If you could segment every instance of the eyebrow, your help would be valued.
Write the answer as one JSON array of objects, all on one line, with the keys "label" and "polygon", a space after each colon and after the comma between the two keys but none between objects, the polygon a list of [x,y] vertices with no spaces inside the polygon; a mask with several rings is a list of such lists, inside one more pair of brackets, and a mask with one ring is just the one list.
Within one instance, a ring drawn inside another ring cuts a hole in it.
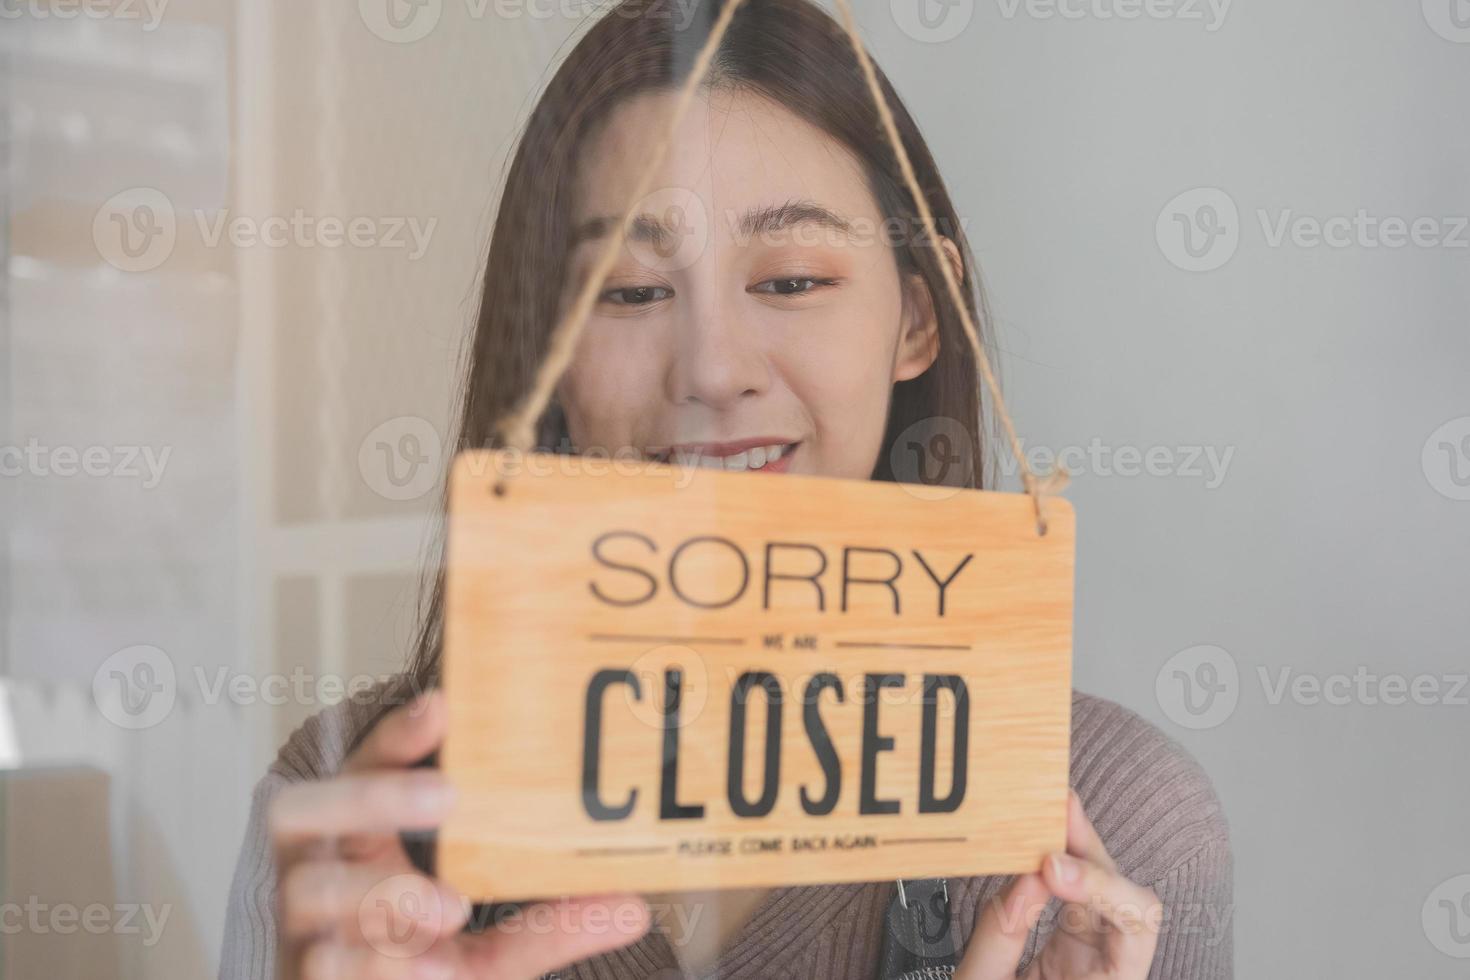
[{"label": "eyebrow", "polygon": [[815,224],[831,228],[846,235],[852,235],[853,227],[849,220],[829,209],[813,201],[791,201],[779,206],[750,209],[743,216],[738,226],[742,237],[773,233],[801,224]]},{"label": "eyebrow", "polygon": [[[776,232],[802,224],[814,224],[827,227],[847,236],[853,235],[853,222],[836,212],[809,200],[793,200],[780,205],[770,205],[746,209],[735,226],[742,239]],[[679,215],[667,211],[662,216],[649,212],[634,216],[627,240],[660,245],[667,243],[674,235]],[[575,230],[572,241],[573,248],[587,241],[606,237],[618,222],[615,216],[607,215],[589,219]]]}]

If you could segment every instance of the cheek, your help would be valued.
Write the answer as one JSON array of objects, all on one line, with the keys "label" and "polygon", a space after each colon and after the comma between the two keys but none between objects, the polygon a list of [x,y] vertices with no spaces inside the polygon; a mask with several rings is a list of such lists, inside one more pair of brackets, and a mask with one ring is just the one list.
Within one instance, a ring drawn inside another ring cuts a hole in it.
[{"label": "cheek", "polygon": [[567,418],[569,434],[574,444],[585,450],[594,447],[613,452],[632,444],[638,420],[650,411],[647,404],[659,390],[657,359],[640,355],[637,347],[590,324],[558,389],[559,397]]},{"label": "cheek", "polygon": [[817,465],[824,474],[866,479],[881,447],[891,389],[892,363],[899,325],[899,300],[872,290],[834,309],[820,331],[807,331],[801,342],[785,346],[783,373],[815,426]]},{"label": "cheek", "polygon": [[866,477],[880,444],[885,426],[890,388],[885,349],[862,349],[856,344],[832,351],[817,370],[809,373],[803,389],[797,393],[806,405],[816,424],[821,454],[834,475]]}]

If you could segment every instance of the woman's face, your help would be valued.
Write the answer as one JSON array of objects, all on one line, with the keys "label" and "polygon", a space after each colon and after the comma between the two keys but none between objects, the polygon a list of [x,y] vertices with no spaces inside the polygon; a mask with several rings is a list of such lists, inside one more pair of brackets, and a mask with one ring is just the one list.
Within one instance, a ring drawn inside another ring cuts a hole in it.
[{"label": "woman's face", "polygon": [[[859,165],[844,147],[795,115],[758,95],[720,90],[695,99],[636,214],[640,215],[607,280],[559,390],[572,441],[580,451],[627,452],[707,466],[867,479],[881,449],[892,384],[922,374],[938,352],[932,302],[919,277],[901,277],[882,217]],[[674,94],[651,93],[624,102],[592,140],[580,170],[574,221],[579,233],[563,307],[585,279],[660,137]]]}]

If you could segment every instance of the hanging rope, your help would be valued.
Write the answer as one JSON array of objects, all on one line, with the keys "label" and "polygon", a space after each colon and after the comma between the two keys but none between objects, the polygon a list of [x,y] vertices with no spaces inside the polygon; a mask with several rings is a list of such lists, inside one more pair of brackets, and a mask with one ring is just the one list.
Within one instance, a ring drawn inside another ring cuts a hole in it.
[{"label": "hanging rope", "polygon": [[[1032,472],[1025,459],[1015,425],[1007,409],[1000,388],[955,274],[946,256],[940,256],[939,267],[950,297],[959,315],[978,368],[1003,427],[1026,491],[1033,499],[1039,534],[1047,533],[1041,495],[1054,489],[1054,477],[1048,479],[1048,486],[1043,488],[1041,480]],[[842,19],[908,189],[918,208],[928,240],[937,244],[940,239],[930,206],[921,188],[870,58],[860,37],[849,0],[836,0]]]},{"label": "hanging rope", "polygon": [[[534,448],[536,423],[548,406],[556,386],[572,360],[578,342],[601,287],[612,268],[639,203],[648,192],[655,174],[666,158],[675,134],[708,70],[734,16],[745,0],[732,0],[724,5],[679,94],[668,125],[621,216],[618,236],[609,236],[570,310],[553,331],[547,355],[539,367],[530,392],[499,428],[506,447],[524,452]],[[1047,533],[1042,495],[1056,492],[1067,482],[1064,471],[1040,479],[1027,464],[1020,440],[958,280],[947,258],[942,255],[938,264],[950,298],[956,308],[979,371],[1000,420],[1027,494],[1032,497],[1039,535]],[[926,196],[923,192],[865,46],[860,37],[849,0],[836,0],[846,31],[908,189],[917,206],[928,240],[937,244],[941,239]]]},{"label": "hanging rope", "polygon": [[619,222],[619,233],[607,237],[592,269],[569,312],[553,331],[547,356],[539,367],[531,390],[522,403],[501,426],[502,438],[507,447],[525,452],[534,448],[535,424],[547,407],[557,384],[571,362],[577,344],[603,283],[610,272],[634,217],[634,211],[650,189],[654,176],[665,160],[676,132],[706,75],[714,56],[743,0],[732,0],[724,6],[696,60],[691,73],[680,91],[667,128],[640,177]]}]

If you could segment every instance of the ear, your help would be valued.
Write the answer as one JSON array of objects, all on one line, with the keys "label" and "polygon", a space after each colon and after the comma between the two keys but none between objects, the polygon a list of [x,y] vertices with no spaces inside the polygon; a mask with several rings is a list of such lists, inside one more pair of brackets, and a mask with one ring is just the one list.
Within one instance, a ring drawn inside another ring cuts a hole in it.
[{"label": "ear", "polygon": [[[900,337],[895,354],[892,382],[909,381],[923,374],[936,360],[940,347],[938,318],[935,299],[922,276],[914,272],[905,278],[905,298]],[[963,282],[964,266],[958,247],[948,237],[940,237],[945,260],[949,262],[957,280]]]}]

